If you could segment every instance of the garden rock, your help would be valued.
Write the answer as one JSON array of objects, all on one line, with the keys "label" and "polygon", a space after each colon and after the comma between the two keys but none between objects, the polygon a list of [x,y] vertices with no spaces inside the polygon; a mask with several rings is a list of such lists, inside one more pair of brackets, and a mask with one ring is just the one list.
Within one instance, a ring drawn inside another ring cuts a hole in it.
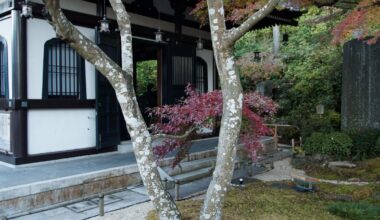
[{"label": "garden rock", "polygon": [[351,178],[346,181],[350,182],[360,182],[360,179],[358,178]]},{"label": "garden rock", "polygon": [[353,197],[353,196],[345,194],[328,194],[324,196],[326,200],[327,199],[330,200],[339,201],[352,202],[354,200]]},{"label": "garden rock", "polygon": [[380,199],[380,193],[376,192],[374,193],[373,194],[373,198],[377,200],[378,199]]},{"label": "garden rock", "polygon": [[320,154],[316,153],[318,154],[313,154],[312,159],[312,160],[320,163],[321,162],[329,161],[330,159],[331,158],[327,155]]},{"label": "garden rock", "polygon": [[328,167],[331,169],[338,168],[353,168],[357,167],[357,165],[347,161],[333,161],[328,163]]}]

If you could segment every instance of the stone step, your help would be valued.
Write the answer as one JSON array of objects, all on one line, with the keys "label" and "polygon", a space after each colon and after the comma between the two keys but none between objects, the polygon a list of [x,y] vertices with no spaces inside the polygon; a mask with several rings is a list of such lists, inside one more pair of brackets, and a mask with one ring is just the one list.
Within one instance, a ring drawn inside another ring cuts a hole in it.
[{"label": "stone step", "polygon": [[128,153],[133,152],[133,146],[131,141],[122,141],[118,146],[118,152],[121,153]]},{"label": "stone step", "polygon": [[[218,152],[214,149],[210,150],[206,150],[201,152],[197,152],[191,153],[188,157],[183,160],[183,162],[194,161],[207,158],[214,157],[215,157],[217,153]],[[173,156],[174,157],[169,157],[164,159],[164,160],[159,161],[159,163],[158,163],[160,167],[168,167],[172,166],[173,162],[175,161],[175,157]]]},{"label": "stone step", "polygon": [[179,181],[179,184],[183,184],[196,180],[206,177],[210,176],[212,172],[213,168],[211,167],[205,167],[207,168],[203,168],[189,172],[173,176],[173,178],[175,181]]},{"label": "stone step", "polygon": [[212,167],[215,162],[216,158],[214,157],[208,157],[210,158],[205,158],[197,160],[191,161],[182,162],[174,168],[170,167],[172,166],[164,167],[163,169],[168,175],[173,176],[197,170],[208,167]]}]

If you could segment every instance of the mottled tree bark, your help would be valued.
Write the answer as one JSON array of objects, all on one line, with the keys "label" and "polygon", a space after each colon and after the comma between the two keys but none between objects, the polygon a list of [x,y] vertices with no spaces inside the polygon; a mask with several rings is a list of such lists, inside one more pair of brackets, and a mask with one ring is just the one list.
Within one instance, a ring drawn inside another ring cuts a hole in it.
[{"label": "mottled tree bark", "polygon": [[236,69],[233,53],[233,49],[234,43],[248,31],[258,22],[272,11],[277,4],[279,0],[271,0],[261,9],[251,16],[237,28],[226,30],[223,0],[207,0],[210,27],[215,60],[220,80],[223,96],[223,111],[218,146],[218,150],[215,171],[214,169],[213,178],[209,186],[202,210],[201,209],[200,220],[215,219],[221,219],[222,215],[222,209],[224,200],[227,190],[232,178],[234,167],[234,159],[236,155],[236,147],[239,137],[242,118],[242,112],[243,94],[239,76]]},{"label": "mottled tree bark", "polygon": [[113,61],[95,44],[78,31],[65,16],[60,7],[59,0],[44,0],[45,6],[51,18],[50,24],[55,28],[56,34],[69,43],[72,48],[85,59],[94,65],[99,72],[106,77],[116,92],[117,99],[121,107],[128,131],[131,137],[135,154],[141,177],[147,189],[149,195],[161,219],[180,219],[179,210],[169,194],[165,191],[158,172],[152,149],[152,138],[148,130],[138,105],[133,85],[133,66],[131,25],[128,13],[127,13],[121,0],[110,0],[112,6],[117,16],[118,26],[119,24],[122,46],[122,68]]}]

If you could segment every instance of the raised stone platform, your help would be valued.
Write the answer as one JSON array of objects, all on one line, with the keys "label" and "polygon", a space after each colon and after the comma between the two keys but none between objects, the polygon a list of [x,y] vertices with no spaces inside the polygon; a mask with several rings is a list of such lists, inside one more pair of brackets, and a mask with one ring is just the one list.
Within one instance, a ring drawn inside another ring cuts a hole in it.
[{"label": "raised stone platform", "polygon": [[[101,192],[109,194],[137,184],[141,184],[141,180],[133,153],[119,153],[115,152],[97,156],[84,157],[47,162],[29,165],[18,166],[13,168],[0,165],[0,217],[5,216],[9,217],[22,215],[55,206],[60,206],[81,201],[95,196]],[[192,161],[216,156],[217,137],[194,141],[189,157],[184,161]],[[159,163],[162,166],[169,166],[173,161],[173,153]],[[273,148],[271,138],[264,138],[263,142],[269,148]]]}]

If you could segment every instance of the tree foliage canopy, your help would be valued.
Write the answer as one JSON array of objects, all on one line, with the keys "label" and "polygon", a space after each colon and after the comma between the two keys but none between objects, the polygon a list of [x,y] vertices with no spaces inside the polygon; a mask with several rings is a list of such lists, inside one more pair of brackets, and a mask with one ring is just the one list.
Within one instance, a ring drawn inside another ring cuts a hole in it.
[{"label": "tree foliage canopy", "polygon": [[[310,23],[330,14],[330,10],[325,8],[310,7],[307,13],[300,17],[298,26],[281,26],[281,32],[288,35],[288,40],[282,43],[278,57],[283,64],[283,68],[279,74],[271,74],[267,71],[268,79],[271,79],[276,89],[275,97],[279,105],[279,111],[277,117],[284,119],[288,123],[297,126],[302,129],[304,135],[307,135],[316,130],[321,131],[322,128],[329,131],[333,131],[339,127],[339,113],[340,107],[342,64],[343,57],[341,45],[334,45],[330,44],[333,38],[331,31],[342,18],[338,16],[334,18],[312,24]],[[271,29],[260,29],[249,33],[235,44],[235,53],[239,55],[238,60],[238,64],[244,54],[249,54],[256,50],[262,50],[269,54],[271,50],[273,42],[271,40],[272,36]],[[256,69],[250,69],[251,73],[244,73],[240,72],[244,89],[254,89],[257,82],[256,77]],[[325,117],[321,120],[320,116],[315,114],[315,109],[317,104],[324,104],[326,111]]]},{"label": "tree foliage canopy", "polygon": [[[342,5],[340,0],[290,0],[286,1],[282,1],[277,7],[278,10],[286,9],[303,11],[308,9],[312,6],[326,6],[332,8],[332,13],[334,8],[340,10],[343,18],[335,27],[332,32],[333,37],[332,42],[336,44],[341,44],[351,39],[356,38],[360,39],[369,38],[369,43],[375,43],[380,36],[380,0],[353,0],[351,8]],[[266,2],[262,0],[250,1],[252,0],[224,0],[226,16],[227,20],[236,24],[238,24],[243,20],[261,8]],[[191,13],[197,17],[201,24],[206,24],[208,21],[207,4],[206,0],[200,0]],[[325,18],[328,18],[329,16],[325,14]]]}]

